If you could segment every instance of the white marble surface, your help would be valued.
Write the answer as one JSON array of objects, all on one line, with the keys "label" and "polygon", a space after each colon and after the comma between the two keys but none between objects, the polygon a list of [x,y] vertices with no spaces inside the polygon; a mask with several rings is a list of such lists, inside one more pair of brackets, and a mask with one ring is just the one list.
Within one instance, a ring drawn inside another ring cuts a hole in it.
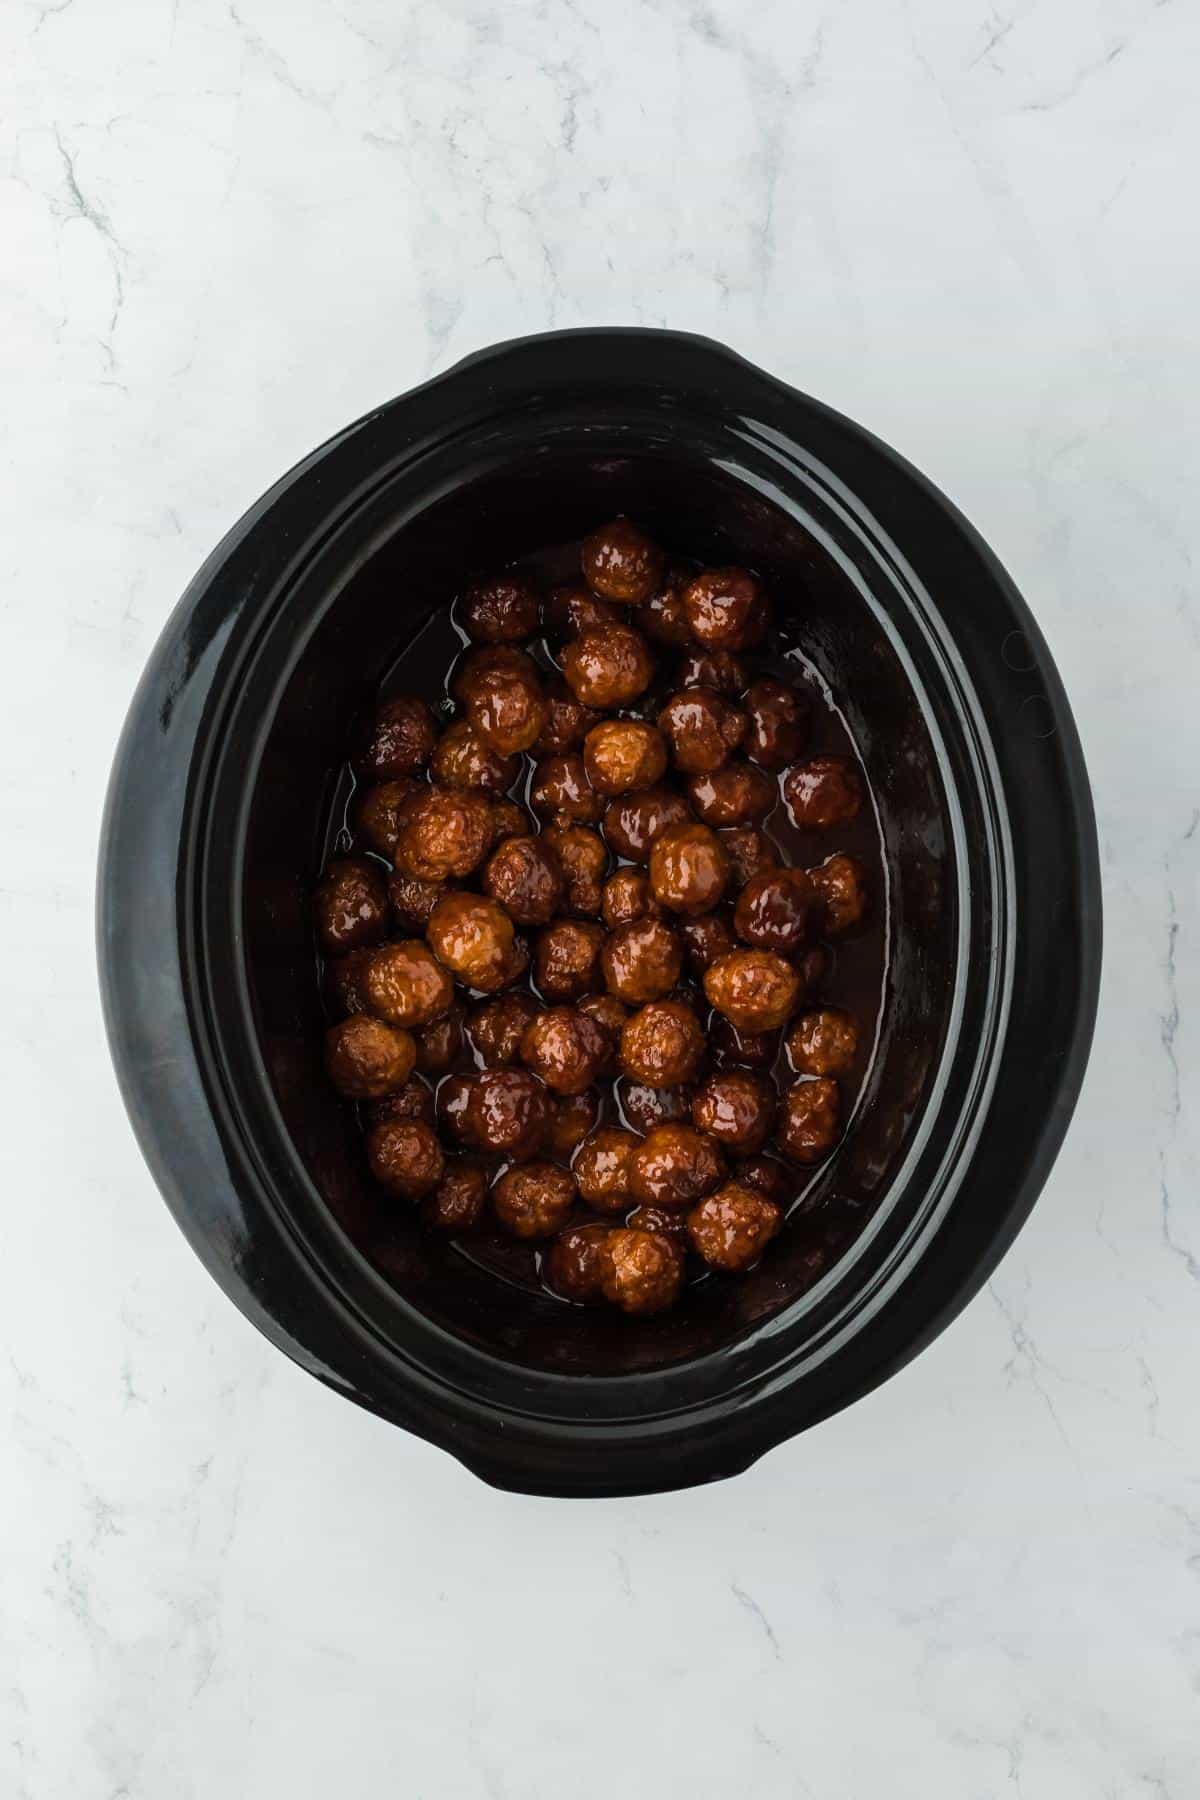
[{"label": "white marble surface", "polygon": [[[1194,227],[1200,13],[1192,0],[764,0],[757,6],[616,0],[11,0],[0,12],[0,432],[0,753],[4,1239],[0,1260],[0,1791],[14,1800],[190,1800],[402,1794],[416,1800],[522,1800],[674,1792],[784,1800],[1186,1800],[1200,1792],[1200,1207],[1198,1179],[1200,608],[1196,586],[1200,276]],[[339,1401],[268,1348],[211,1284],[159,1202],[119,1108],[94,997],[90,886],[109,755],[137,673],[177,593],[216,537],[281,470],[347,419],[487,341],[555,325],[641,321],[705,330],[868,423],[933,474],[993,542],[1036,609],[1074,699],[1096,789],[1105,870],[1108,954],[1097,1046],[1075,1125],[1039,1208],[987,1292],[899,1379],[730,1485],[656,1500],[571,1506],[494,1495],[446,1458]]]}]

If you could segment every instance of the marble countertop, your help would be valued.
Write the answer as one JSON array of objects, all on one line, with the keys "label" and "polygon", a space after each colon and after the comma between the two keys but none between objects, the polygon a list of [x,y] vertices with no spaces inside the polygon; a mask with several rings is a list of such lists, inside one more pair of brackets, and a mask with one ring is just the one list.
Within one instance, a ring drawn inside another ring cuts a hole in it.
[{"label": "marble countertop", "polygon": [[[1200,138],[1195,89],[1200,13],[1184,0],[829,0],[700,0],[301,0],[13,0],[0,17],[0,333],[6,473],[0,493],[4,1160],[7,1223],[0,1265],[0,1394],[5,1466],[0,1594],[0,1791],[16,1800],[183,1800],[407,1794],[415,1800],[518,1800],[675,1792],[785,1800],[1184,1800],[1200,1791],[1200,1231],[1199,1018],[1200,612],[1196,586],[1200,276],[1190,209]],[[984,531],[1033,605],[1072,695],[1095,787],[1106,886],[1107,962],[1095,1052],[1073,1129],[1033,1218],[991,1283],[940,1340],[884,1389],[724,1486],[650,1500],[565,1505],[491,1493],[445,1456],[345,1404],[272,1351],[213,1286],[158,1200],[117,1101],[95,998],[90,902],[99,813],[113,744],[138,673],[175,598],[217,537],[279,472],[347,420],[487,342],[551,326],[655,323],[707,332],[871,426],[927,471]]]}]

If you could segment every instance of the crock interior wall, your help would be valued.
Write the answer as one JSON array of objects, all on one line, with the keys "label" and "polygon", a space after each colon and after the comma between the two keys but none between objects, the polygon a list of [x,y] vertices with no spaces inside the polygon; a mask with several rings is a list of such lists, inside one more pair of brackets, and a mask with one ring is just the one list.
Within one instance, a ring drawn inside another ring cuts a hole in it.
[{"label": "crock interior wall", "polygon": [[273,720],[253,799],[246,853],[246,948],[263,1052],[287,1128],[325,1204],[406,1298],[442,1325],[505,1357],[563,1371],[618,1373],[704,1353],[794,1301],[812,1279],[805,1232],[787,1231],[748,1278],[701,1283],[676,1312],[646,1322],[579,1310],[502,1285],[420,1231],[416,1218],[386,1203],[368,1179],[353,1111],[331,1092],[321,1069],[322,1020],[308,901],[319,870],[329,808],[352,719],[433,609],[443,606],[468,577],[549,543],[569,539],[620,510],[632,512],[668,547],[715,562],[746,562],[767,579],[785,637],[803,647],[830,683],[863,752],[882,816],[891,890],[889,989],[880,1048],[849,1139],[820,1179],[815,1198],[854,1231],[878,1207],[911,1133],[943,1033],[951,994],[953,916],[950,853],[937,768],[921,711],[896,655],[851,583],[798,519],[715,467],[661,450],[643,457],[599,458],[582,450],[551,451],[464,484],[402,525],[349,581],[302,653]]}]

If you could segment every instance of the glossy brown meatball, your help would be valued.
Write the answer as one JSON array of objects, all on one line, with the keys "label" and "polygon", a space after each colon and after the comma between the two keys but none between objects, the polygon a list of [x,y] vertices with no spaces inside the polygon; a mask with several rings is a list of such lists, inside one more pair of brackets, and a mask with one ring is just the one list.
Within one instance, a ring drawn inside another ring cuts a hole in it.
[{"label": "glossy brown meatball", "polygon": [[403,873],[431,882],[470,875],[491,848],[491,817],[487,796],[475,790],[458,791],[431,787],[418,794],[407,808],[395,849],[396,867]]},{"label": "glossy brown meatball", "polygon": [[506,838],[492,853],[482,872],[482,887],[491,900],[499,903],[516,923],[527,926],[547,924],[558,912],[564,896],[564,881],[562,867],[552,849],[538,836],[523,835]]},{"label": "glossy brown meatball", "polygon": [[601,1288],[605,1298],[629,1315],[648,1316],[666,1310],[677,1300],[682,1282],[683,1259],[677,1244],[659,1234],[629,1229],[609,1231],[601,1265]]},{"label": "glossy brown meatball", "polygon": [[824,929],[830,935],[835,936],[851,929],[861,921],[867,907],[867,893],[863,866],[855,857],[837,853],[809,872],[824,902]]},{"label": "glossy brown meatball", "polygon": [[565,646],[563,653],[563,673],[568,684],[582,704],[606,710],[627,706],[648,687],[653,675],[653,663],[647,643],[637,630],[622,622],[584,632]]},{"label": "glossy brown meatball", "polygon": [[480,1164],[464,1157],[447,1162],[440,1182],[424,1203],[421,1215],[426,1226],[441,1232],[460,1232],[469,1230],[478,1224],[483,1215],[488,1185],[486,1170]]},{"label": "glossy brown meatball", "polygon": [[731,862],[733,885],[743,886],[755,876],[766,873],[779,866],[780,858],[777,848],[761,829],[752,825],[722,830],[719,835]]},{"label": "glossy brown meatball", "polygon": [[741,701],[749,722],[743,746],[745,755],[753,762],[772,770],[780,769],[798,757],[804,739],[807,713],[804,703],[794,688],[770,677],[763,677],[752,683]]},{"label": "glossy brown meatball", "polygon": [[690,1238],[688,1232],[686,1211],[644,1205],[634,1208],[628,1215],[626,1223],[630,1230],[653,1232],[673,1242],[682,1250],[690,1249]]},{"label": "glossy brown meatball", "polygon": [[602,953],[602,968],[607,989],[631,1007],[662,998],[675,988],[682,970],[683,950],[677,934],[662,920],[644,919],[620,926],[609,936]]},{"label": "glossy brown meatball", "polygon": [[615,1085],[615,1092],[622,1115],[633,1130],[645,1136],[658,1125],[690,1122],[692,1088],[686,1085],[674,1088],[659,1089],[623,1076]]},{"label": "glossy brown meatball", "polygon": [[718,1068],[751,1068],[764,1070],[772,1067],[778,1054],[780,1037],[777,1030],[754,1033],[740,1031],[718,1012],[714,1011],[709,1021],[707,1034],[710,1054]]},{"label": "glossy brown meatball", "polygon": [[848,756],[824,755],[793,764],[783,777],[783,794],[794,824],[800,828],[822,830],[848,822],[858,814],[863,802],[863,783],[857,766]]},{"label": "glossy brown meatball", "polygon": [[534,979],[541,994],[550,1002],[569,1001],[599,989],[602,979],[599,962],[606,933],[601,926],[590,921],[561,919],[542,930],[537,937],[534,955]]},{"label": "glossy brown meatball", "polygon": [[415,1066],[416,1048],[411,1035],[378,1019],[360,1014],[349,1017],[330,1029],[325,1036],[325,1068],[332,1084],[343,1096],[358,1100],[374,1099],[400,1089],[407,1081]]},{"label": "glossy brown meatball", "polygon": [[672,1087],[689,1081],[698,1069],[705,1052],[705,1038],[699,1022],[691,1008],[679,1001],[662,999],[643,1006],[623,1027],[619,1053],[622,1072],[654,1088]]},{"label": "glossy brown meatball", "polygon": [[453,687],[475,732],[490,748],[502,756],[510,756],[530,749],[546,725],[547,709],[536,664],[525,653],[503,646],[469,652],[459,667]]},{"label": "glossy brown meatball", "polygon": [[524,808],[508,797],[492,798],[490,814],[489,848],[493,848],[509,837],[529,835],[534,822]]},{"label": "glossy brown meatball", "polygon": [[804,870],[784,867],[752,878],[739,894],[734,913],[734,928],[739,938],[757,948],[773,950],[785,957],[800,950],[814,935],[821,921],[821,898],[812,879]]},{"label": "glossy brown meatball", "polygon": [[438,1018],[414,1032],[417,1049],[417,1068],[421,1073],[435,1077],[446,1073],[457,1060],[461,1050],[463,1037],[462,1009],[455,1004]]},{"label": "glossy brown meatball", "polygon": [[428,943],[440,962],[467,985],[481,991],[490,992],[504,984],[512,957],[514,934],[511,918],[494,900],[457,890],[446,895],[435,907],[427,929]]},{"label": "glossy brown meatball", "polygon": [[547,1154],[557,1160],[569,1160],[580,1143],[595,1129],[599,1116],[599,1101],[595,1089],[586,1089],[579,1094],[559,1096],[552,1104],[551,1115],[545,1145]]},{"label": "glossy brown meatball", "polygon": [[542,610],[543,635],[552,643],[576,637],[586,630],[598,629],[618,621],[621,613],[616,606],[595,596],[582,581],[571,581],[554,586],[546,597]]},{"label": "glossy brown meatball", "polygon": [[714,827],[743,825],[762,820],[775,807],[777,791],[774,781],[761,770],[749,764],[732,764],[711,773],[692,777],[686,787],[693,810],[706,823]]},{"label": "glossy brown meatball", "polygon": [[857,1055],[859,1036],[857,1024],[851,1015],[838,1009],[824,1008],[804,1012],[796,1021],[788,1034],[787,1045],[789,1059],[797,1073],[823,1077],[846,1076],[852,1069]]},{"label": "glossy brown meatball", "polygon": [[506,1067],[518,1062],[520,1042],[525,1030],[541,1009],[532,996],[524,993],[514,992],[496,996],[473,1009],[467,1016],[466,1028],[469,1041],[474,1052],[488,1068]]},{"label": "glossy brown meatball", "polygon": [[652,725],[634,719],[611,719],[600,722],[588,732],[583,748],[584,765],[592,788],[598,793],[611,796],[652,785],[664,774],[667,764],[666,744],[661,732]]},{"label": "glossy brown meatball", "polygon": [[739,950],[716,960],[704,974],[704,990],[709,1002],[740,1030],[751,1032],[776,1030],[784,1025],[797,1005],[802,989],[800,977],[790,965],[771,951]]},{"label": "glossy brown meatball", "polygon": [[520,574],[508,573],[472,583],[464,592],[457,610],[459,621],[469,637],[476,642],[491,644],[517,643],[534,635],[538,627],[539,607],[538,595],[531,582]]},{"label": "glossy brown meatball", "polygon": [[663,568],[663,554],[654,542],[628,518],[620,517],[588,535],[582,543],[581,565],[584,578],[596,594],[619,604],[638,605],[648,600],[657,588]]},{"label": "glossy brown meatball", "polygon": [[375,944],[385,935],[388,919],[388,896],[384,873],[376,864],[361,858],[348,858],[331,861],[316,891],[314,907],[320,945],[327,955],[339,956],[350,950]]},{"label": "glossy brown meatball", "polygon": [[497,1183],[492,1192],[492,1206],[498,1222],[510,1234],[524,1240],[551,1236],[563,1227],[573,1207],[575,1196],[575,1184],[570,1174],[560,1167],[546,1162],[531,1162],[508,1171]]},{"label": "glossy brown meatball", "polygon": [[521,1060],[555,1093],[565,1095],[579,1094],[595,1081],[609,1048],[609,1040],[602,1028],[586,1015],[569,1006],[556,1006],[540,1013],[531,1021],[522,1037],[520,1048]]},{"label": "glossy brown meatball", "polygon": [[682,649],[692,642],[684,594],[689,576],[682,568],[675,566],[667,569],[655,592],[641,604],[636,622],[645,635],[656,643],[669,648]]},{"label": "glossy brown meatball", "polygon": [[485,744],[468,722],[460,721],[449,726],[437,742],[430,760],[430,770],[434,781],[449,789],[481,789],[500,793],[510,787],[517,777],[519,762],[515,756],[501,756]]},{"label": "glossy brown meatball", "polygon": [[603,883],[609,866],[609,857],[604,842],[597,832],[581,824],[567,827],[547,826],[542,835],[547,846],[557,858],[564,877],[563,910],[574,915],[594,917],[601,912]]},{"label": "glossy brown meatball", "polygon": [[708,1076],[697,1089],[693,1099],[692,1116],[694,1125],[735,1155],[751,1155],[760,1151],[773,1129],[776,1107],[775,1087],[767,1078],[742,1070],[729,1070]]},{"label": "glossy brown meatball", "polygon": [[735,1178],[738,1184],[758,1192],[782,1210],[794,1196],[796,1189],[796,1179],[783,1164],[770,1157],[759,1155],[737,1163]]},{"label": "glossy brown meatball", "polygon": [[796,1081],[782,1097],[777,1138],[780,1148],[794,1162],[804,1165],[819,1161],[831,1150],[839,1135],[840,1097],[837,1082],[827,1077]]},{"label": "glossy brown meatball", "polygon": [[654,898],[671,912],[694,916],[710,912],[721,899],[729,879],[730,867],[727,855],[715,833],[706,826],[690,823],[669,827],[658,835],[650,851],[649,874]]},{"label": "glossy brown meatball", "polygon": [[731,1181],[701,1201],[688,1217],[689,1232],[694,1249],[711,1267],[727,1272],[738,1272],[756,1262],[783,1222],[779,1208],[758,1191],[737,1181]]},{"label": "glossy brown meatball", "polygon": [[368,1164],[375,1180],[393,1194],[403,1198],[418,1198],[432,1191],[441,1182],[444,1166],[444,1157],[436,1132],[420,1119],[392,1119],[373,1126],[367,1134],[366,1145]]},{"label": "glossy brown meatball", "polygon": [[612,1075],[616,1069],[621,1030],[628,1015],[627,1009],[614,995],[606,993],[583,996],[577,1003],[578,1010],[593,1020],[605,1033],[608,1046],[600,1071],[602,1075]]},{"label": "glossy brown meatball", "polygon": [[388,895],[397,920],[402,927],[412,933],[423,933],[435,907],[445,892],[444,884],[413,877],[396,870],[388,876]]},{"label": "glossy brown meatball", "polygon": [[364,978],[371,1011],[391,1023],[408,1027],[425,1025],[447,1010],[453,999],[453,981],[446,969],[441,966],[425,943],[414,939],[384,945],[374,952]]},{"label": "glossy brown meatball", "polygon": [[683,1123],[655,1126],[642,1142],[634,1146],[628,1157],[627,1176],[630,1195],[639,1203],[674,1208],[690,1206],[719,1184],[724,1174],[725,1164],[721,1150],[712,1138]]},{"label": "glossy brown meatball", "polygon": [[737,945],[729,918],[722,912],[713,912],[694,918],[681,918],[678,922],[678,929],[683,940],[689,964],[693,971],[701,975],[714,961],[736,949]]},{"label": "glossy brown meatball", "polygon": [[[523,1161],[537,1154],[545,1139],[551,1115],[550,1100],[542,1083],[525,1069],[486,1071],[470,1079],[465,1101],[464,1140],[476,1148]],[[448,1100],[448,1107],[457,1104],[456,1095]],[[443,1094],[439,1089],[439,1110]]]},{"label": "glossy brown meatball", "polygon": [[366,789],[355,808],[355,821],[358,834],[380,855],[391,858],[394,854],[401,831],[416,801],[428,791],[426,784],[409,777],[400,777]]},{"label": "glossy brown meatball", "polygon": [[436,1122],[443,1139],[457,1145],[477,1148],[468,1117],[468,1106],[479,1077],[462,1072],[448,1076],[439,1083],[436,1092]]},{"label": "glossy brown meatball", "polygon": [[641,920],[662,917],[662,909],[653,897],[648,876],[639,870],[623,866],[604,883],[601,908],[604,923],[611,929]]},{"label": "glossy brown meatball", "polygon": [[698,687],[713,690],[729,698],[737,698],[747,686],[748,677],[744,664],[728,650],[699,647],[685,653],[680,662],[676,678],[677,688],[685,689]]},{"label": "glossy brown meatball", "polygon": [[631,1204],[628,1176],[629,1157],[640,1141],[633,1133],[617,1127],[603,1126],[592,1133],[578,1149],[572,1163],[572,1172],[581,1198],[596,1210],[607,1213],[623,1213]]},{"label": "glossy brown meatball", "polygon": [[330,960],[325,967],[323,989],[330,1018],[338,1019],[370,1010],[365,977],[372,953],[371,949],[360,949]]},{"label": "glossy brown meatball", "polygon": [[543,1271],[547,1284],[563,1298],[578,1303],[587,1303],[602,1298],[601,1280],[605,1258],[604,1249],[610,1229],[599,1222],[569,1228],[560,1234],[546,1252]]},{"label": "glossy brown meatball", "polygon": [[424,700],[407,696],[388,701],[381,707],[364,735],[354,759],[355,770],[368,782],[384,782],[413,774],[424,767],[434,747],[436,730],[433,714]]},{"label": "glossy brown meatball", "polygon": [[544,696],[547,708],[547,716],[542,732],[533,747],[533,754],[539,758],[565,754],[581,746],[587,733],[601,718],[598,712],[581,704],[561,678],[555,678],[546,685]]},{"label": "glossy brown meatball", "polygon": [[690,582],[685,591],[685,603],[693,636],[705,647],[735,652],[753,647],[763,640],[769,621],[769,609],[760,585],[747,571],[735,567],[706,570]]},{"label": "glossy brown meatball", "polygon": [[590,784],[582,756],[572,753],[562,756],[550,757],[537,765],[529,790],[529,802],[535,813],[564,827],[574,823],[595,823],[603,812],[603,800]]},{"label": "glossy brown meatball", "polygon": [[670,744],[673,765],[685,774],[711,773],[723,766],[742,739],[746,728],[746,714],[712,689],[694,688],[670,697],[658,716],[659,730]]},{"label": "glossy brown meatball", "polygon": [[632,791],[613,800],[605,811],[603,825],[604,834],[612,848],[620,855],[638,863],[644,863],[657,836],[670,826],[688,822],[690,816],[686,802],[680,795],[666,788],[658,787]]},{"label": "glossy brown meatball", "polygon": [[369,1102],[366,1107],[367,1123],[372,1126],[400,1119],[417,1119],[432,1127],[436,1124],[434,1093],[427,1082],[418,1075],[413,1075],[404,1085],[393,1093]]}]

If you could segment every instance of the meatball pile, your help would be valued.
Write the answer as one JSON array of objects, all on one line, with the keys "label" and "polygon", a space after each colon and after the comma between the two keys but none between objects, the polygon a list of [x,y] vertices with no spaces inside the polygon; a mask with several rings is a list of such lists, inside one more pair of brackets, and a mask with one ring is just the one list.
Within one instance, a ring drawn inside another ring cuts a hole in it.
[{"label": "meatball pile", "polygon": [[[803,692],[754,661],[772,626],[763,584],[745,568],[682,569],[623,516],[583,540],[577,578],[543,592],[516,570],[471,585],[455,604],[467,645],[451,672],[445,708],[411,695],[386,700],[354,745],[356,852],[328,863],[314,900],[330,1017],[324,1056],[330,1082],[360,1109],[368,1168],[382,1191],[440,1233],[500,1232],[535,1246],[543,1282],[562,1299],[645,1316],[676,1302],[691,1268],[735,1274],[753,1265],[779,1230],[805,1170],[831,1153],[841,1132],[842,1082],[860,1067],[856,1019],[814,999],[830,940],[860,923],[867,903],[862,865],[837,848],[836,834],[865,804],[861,772],[850,756],[805,755],[808,710]],[[830,853],[809,868],[786,867],[769,826],[784,810],[796,831],[821,834]]]}]

